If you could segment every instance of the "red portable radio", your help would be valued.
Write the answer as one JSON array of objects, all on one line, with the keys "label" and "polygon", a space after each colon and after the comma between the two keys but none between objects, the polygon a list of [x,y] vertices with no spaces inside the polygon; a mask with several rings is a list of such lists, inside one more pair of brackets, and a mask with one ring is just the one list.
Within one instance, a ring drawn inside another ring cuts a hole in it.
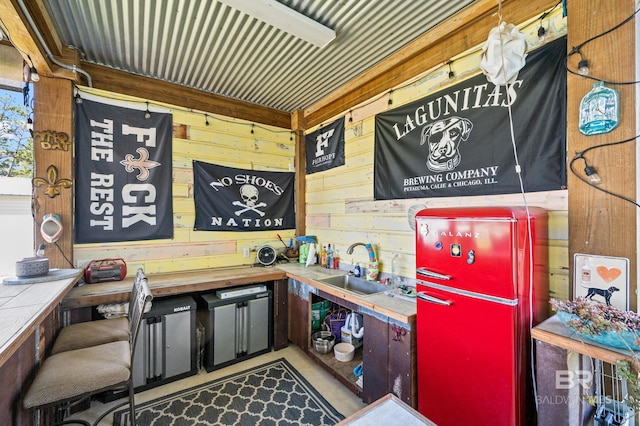
[{"label": "red portable radio", "polygon": [[119,281],[124,279],[127,273],[126,262],[121,258],[113,259],[91,260],[85,268],[85,279],[87,283],[97,283],[111,281]]}]

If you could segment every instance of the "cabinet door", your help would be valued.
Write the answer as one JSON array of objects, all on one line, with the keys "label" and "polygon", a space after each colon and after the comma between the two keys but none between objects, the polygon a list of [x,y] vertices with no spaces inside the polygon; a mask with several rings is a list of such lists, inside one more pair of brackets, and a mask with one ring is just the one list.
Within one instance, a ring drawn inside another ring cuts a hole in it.
[{"label": "cabinet door", "polygon": [[276,351],[287,347],[288,343],[288,283],[286,279],[274,281],[273,302],[273,349]]},{"label": "cabinet door", "polygon": [[392,393],[406,403],[414,408],[417,408],[415,385],[416,380],[415,369],[415,334],[407,326],[389,323],[389,347],[388,388],[388,392]]},{"label": "cabinet door", "polygon": [[192,366],[192,337],[193,331],[191,310],[165,315],[164,336],[164,377],[167,378],[191,371]]},{"label": "cabinet door", "polygon": [[306,352],[308,351],[310,342],[309,332],[311,323],[308,294],[305,293],[305,284],[292,280],[289,287],[288,308],[289,323],[288,334],[290,340],[299,347]]},{"label": "cabinet door", "polygon": [[237,355],[236,320],[236,313],[237,305],[234,303],[213,308],[213,337],[214,341],[213,348],[213,366],[235,359]]},{"label": "cabinet door", "polygon": [[363,385],[362,398],[365,403],[371,403],[388,393],[388,366],[389,360],[388,356],[389,328],[388,323],[370,315],[363,315],[363,319],[365,331],[363,346]]},{"label": "cabinet door", "polygon": [[247,326],[248,333],[247,340],[248,344],[247,351],[248,355],[267,349],[269,346],[269,330],[270,326],[269,315],[269,306],[270,298],[264,298],[248,300],[248,311]]}]

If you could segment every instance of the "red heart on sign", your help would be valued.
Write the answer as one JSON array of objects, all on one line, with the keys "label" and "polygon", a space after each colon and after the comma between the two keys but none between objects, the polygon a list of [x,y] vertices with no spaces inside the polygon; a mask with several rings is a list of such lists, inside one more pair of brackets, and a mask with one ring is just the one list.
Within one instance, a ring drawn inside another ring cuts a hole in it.
[{"label": "red heart on sign", "polygon": [[596,270],[598,274],[606,283],[610,283],[619,277],[622,273],[621,269],[615,268],[608,268],[604,266],[597,266]]}]

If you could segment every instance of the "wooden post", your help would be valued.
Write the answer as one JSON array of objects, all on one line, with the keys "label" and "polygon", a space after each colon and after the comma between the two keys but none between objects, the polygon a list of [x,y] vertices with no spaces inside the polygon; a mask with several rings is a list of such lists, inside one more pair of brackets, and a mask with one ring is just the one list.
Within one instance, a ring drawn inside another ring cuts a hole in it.
[{"label": "wooden post", "polygon": [[304,130],[306,130],[306,122],[303,111],[298,110],[291,114],[291,126],[292,130],[295,134],[295,170],[296,180],[295,184],[296,196],[295,200],[296,222],[296,236],[305,235],[306,231],[306,176],[306,153],[304,139]]},{"label": "wooden post", "polygon": [[[636,287],[637,263],[636,240],[637,236],[636,213],[638,206],[595,189],[578,179],[568,170],[569,249],[570,271],[575,271],[573,259],[575,253],[592,254],[628,258],[630,262],[629,279],[629,307],[635,310],[637,305]],[[635,85],[607,85],[618,90],[620,98],[620,125],[608,134],[589,136],[582,135],[578,130],[579,104],[585,94],[590,91],[595,81],[568,73],[567,88],[567,141],[568,161],[587,148],[602,144],[633,138],[636,133],[635,107]],[[581,56],[589,62],[590,76],[607,81],[628,82],[635,80],[635,20],[631,19],[628,23],[580,48]],[[616,26],[634,13],[635,0],[622,0],[614,2],[606,0],[567,0],[568,51],[588,40]],[[632,200],[636,199],[636,140],[631,142],[589,151],[585,157],[602,178],[601,188],[624,196]],[[574,54],[569,57],[567,63],[571,70],[576,70],[580,55]],[[584,176],[585,161],[577,160],[574,164],[576,172]]]},{"label": "wooden post", "polygon": [[[34,84],[34,149],[33,210],[35,226],[35,249],[43,242],[45,246],[45,255],[49,260],[49,268],[73,268],[73,177],[73,89],[72,82],[64,79],[41,77],[40,81]],[[63,227],[62,237],[55,243],[46,243],[39,232],[44,215],[50,213],[60,215]]]}]

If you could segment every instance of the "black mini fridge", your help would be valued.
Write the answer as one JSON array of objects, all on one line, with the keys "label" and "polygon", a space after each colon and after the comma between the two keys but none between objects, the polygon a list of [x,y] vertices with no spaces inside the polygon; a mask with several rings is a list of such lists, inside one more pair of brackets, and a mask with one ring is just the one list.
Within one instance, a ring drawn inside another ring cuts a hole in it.
[{"label": "black mini fridge", "polygon": [[265,286],[254,286],[231,289],[227,292],[219,291],[215,294],[207,294],[199,296],[197,300],[198,306],[197,315],[205,330],[204,337],[204,359],[203,364],[208,372],[270,351],[272,343],[272,291],[267,290]]},{"label": "black mini fridge", "polygon": [[143,319],[136,344],[136,350],[134,358],[133,381],[136,391],[150,388],[189,376],[197,374],[196,361],[197,350],[196,339],[196,301],[188,295],[179,297],[157,298],[153,300],[151,310],[143,315]]}]

